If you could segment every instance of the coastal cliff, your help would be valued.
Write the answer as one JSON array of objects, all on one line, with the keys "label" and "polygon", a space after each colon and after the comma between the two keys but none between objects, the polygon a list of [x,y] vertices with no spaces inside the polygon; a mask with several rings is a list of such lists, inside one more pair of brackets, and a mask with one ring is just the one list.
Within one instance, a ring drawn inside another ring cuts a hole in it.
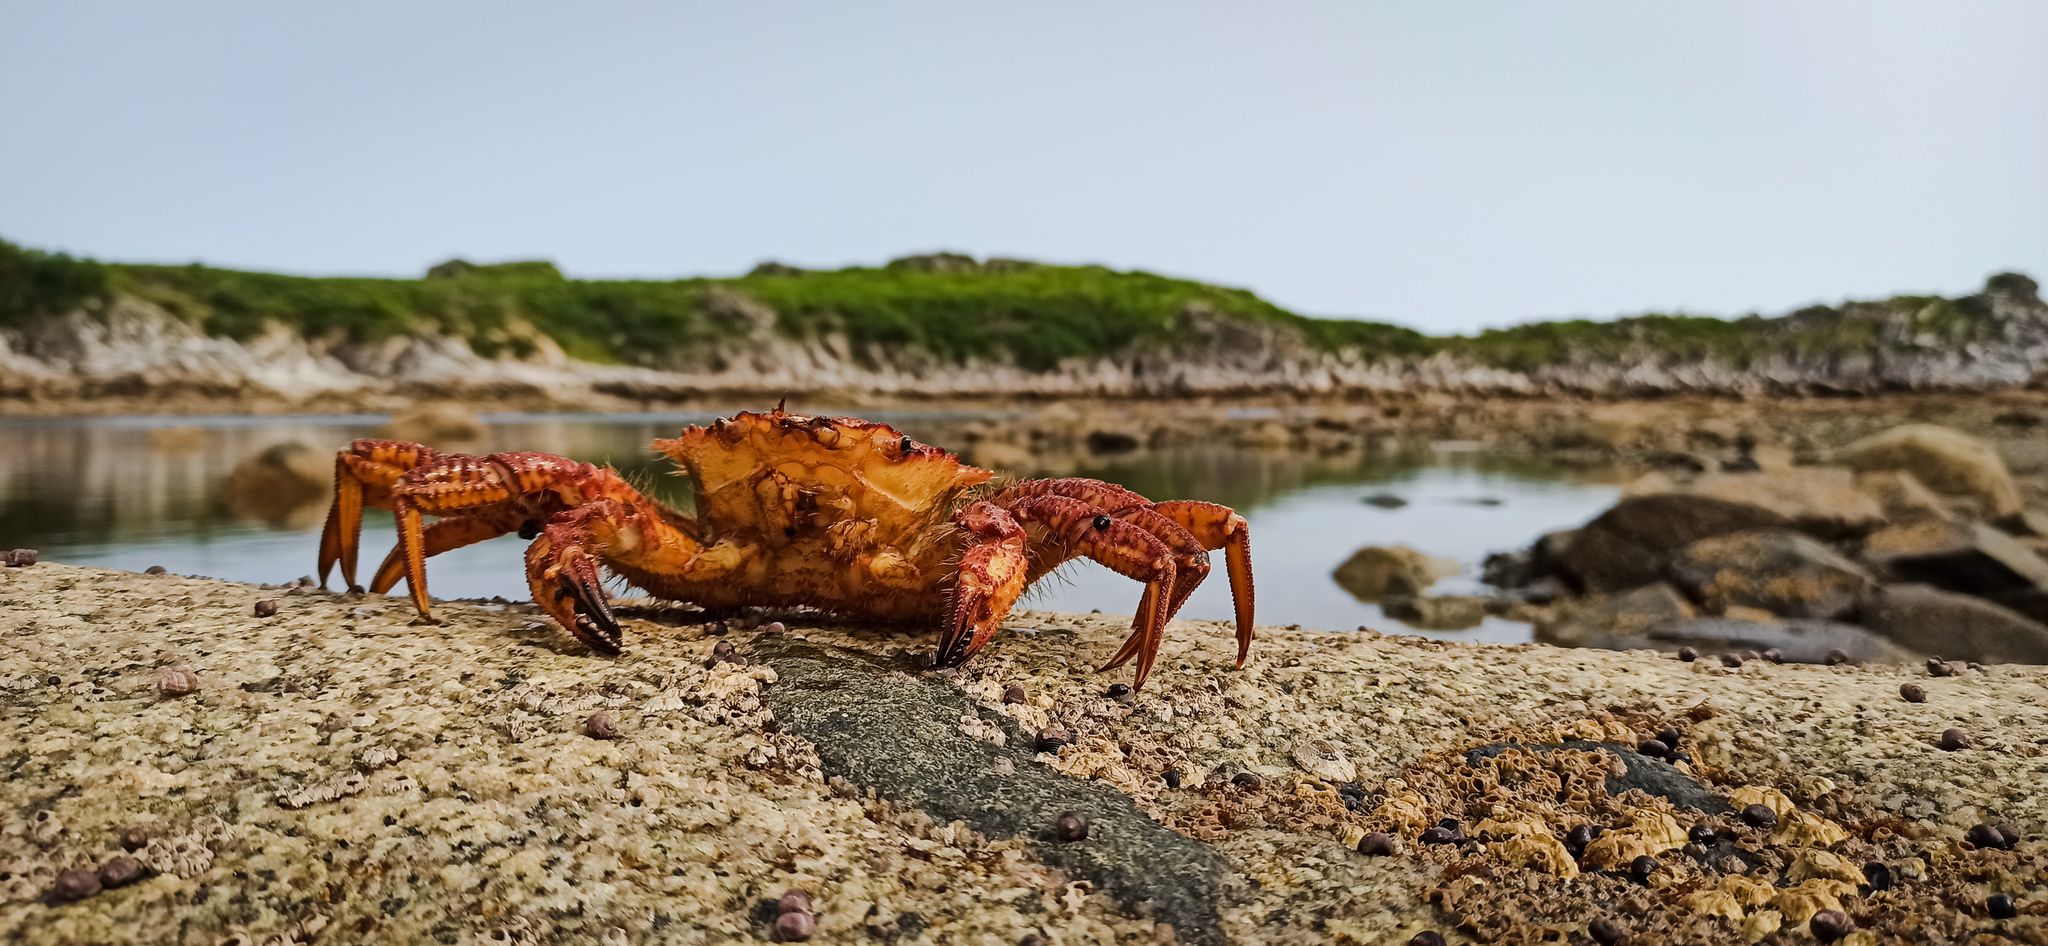
[{"label": "coastal cliff", "polygon": [[567,280],[548,263],[444,264],[423,280],[305,278],[209,269],[96,263],[0,246],[0,410],[46,413],[92,400],[165,410],[222,402],[281,409],[375,408],[414,398],[485,398],[526,407],[613,409],[738,396],[830,396],[845,400],[1025,397],[1366,397],[1408,394],[1614,398],[1677,395],[1814,395],[2024,388],[2048,365],[2048,310],[2028,276],[2003,273],[1966,298],[1903,297],[1731,320],[1677,315],[1537,323],[1465,337],[1433,337],[1385,323],[1300,317],[1245,292],[1146,274],[941,255],[905,258],[883,267],[820,272],[768,264],[741,278],[635,282]]}]

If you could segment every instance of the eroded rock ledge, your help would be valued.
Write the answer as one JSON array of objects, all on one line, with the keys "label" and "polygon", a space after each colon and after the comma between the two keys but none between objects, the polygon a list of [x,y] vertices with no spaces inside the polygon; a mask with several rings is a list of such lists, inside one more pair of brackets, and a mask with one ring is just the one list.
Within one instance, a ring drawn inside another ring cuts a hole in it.
[{"label": "eroded rock ledge", "polygon": [[[1431,928],[1452,940],[1585,942],[1594,919],[1617,924],[1643,942],[1807,942],[1813,912],[1840,907],[1860,925],[1849,942],[1966,942],[1981,932],[2042,942],[2048,818],[2048,667],[1993,666],[1939,679],[1909,668],[1689,664],[1650,654],[1455,644],[1364,634],[1267,629],[1241,672],[1220,625],[1177,621],[1154,679],[1135,699],[1112,699],[1092,672],[1126,633],[1118,616],[1026,612],[965,670],[940,676],[916,669],[930,636],[788,619],[788,631],[710,633],[693,611],[634,609],[624,657],[595,658],[523,605],[442,603],[443,627],[414,627],[405,602],[44,564],[0,572],[0,934],[11,940],[118,943],[276,941],[709,943],[767,939],[773,899],[792,886],[815,894],[819,942],[1398,942]],[[1633,746],[1668,727],[1691,758],[1672,770],[1734,806],[1771,809],[1767,828],[1612,784],[1632,768],[1603,750],[1541,749],[1573,739]],[[125,836],[146,868],[143,879],[73,902],[49,897],[57,872],[121,856]],[[1036,825],[1055,810],[1090,810],[1101,836],[1063,844]],[[1022,743],[1052,723],[1073,737],[1056,756]],[[1393,834],[1398,854],[1368,857],[1354,850],[1368,831]],[[163,669],[189,669],[199,686],[183,696],[159,690]],[[1421,833],[1451,817],[1464,840],[1422,846]],[[615,720],[616,739],[591,738],[584,721],[599,711]],[[748,662],[705,665],[717,641],[729,641]],[[2017,918],[1993,918],[1986,897],[2012,895]],[[1568,833],[1580,823],[1606,829],[1582,847]],[[1940,748],[1946,729],[1966,731],[1969,749]],[[1694,852],[1686,834],[1702,823],[1715,835]],[[257,600],[277,599],[275,616],[254,617]]]}]

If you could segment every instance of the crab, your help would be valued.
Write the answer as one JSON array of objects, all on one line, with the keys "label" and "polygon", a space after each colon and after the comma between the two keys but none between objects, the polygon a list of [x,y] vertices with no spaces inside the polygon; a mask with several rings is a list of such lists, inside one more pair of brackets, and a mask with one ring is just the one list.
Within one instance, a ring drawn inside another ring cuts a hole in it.
[{"label": "crab", "polygon": [[434,555],[512,532],[532,541],[524,559],[534,602],[568,632],[602,654],[622,651],[622,632],[604,587],[603,570],[656,597],[712,609],[808,607],[840,617],[938,626],[937,667],[956,667],[984,647],[1028,588],[1071,559],[1088,558],[1144,585],[1130,636],[1101,671],[1136,661],[1134,688],[1142,687],[1154,666],[1166,625],[1211,570],[1208,552],[1223,549],[1235,605],[1237,665],[1242,667],[1254,636],[1254,595],[1247,522],[1227,506],[1197,501],[1155,502],[1120,486],[1084,477],[1009,481],[877,422],[787,413],[780,404],[773,412],[742,413],[652,444],[679,464],[696,491],[695,517],[644,496],[614,470],[541,453],[443,454],[415,443],[361,439],[337,454],[335,496],[320,543],[319,572],[323,588],[334,564],[353,591],[363,508],[389,509],[396,519],[398,542],[372,577],[370,590],[384,594],[403,578],[422,621],[432,623],[424,563]]}]

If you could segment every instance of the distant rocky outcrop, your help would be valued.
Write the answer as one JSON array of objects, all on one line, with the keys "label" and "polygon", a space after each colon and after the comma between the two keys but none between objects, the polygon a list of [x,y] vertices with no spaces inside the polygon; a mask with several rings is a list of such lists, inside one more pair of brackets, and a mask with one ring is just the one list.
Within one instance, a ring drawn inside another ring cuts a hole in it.
[{"label": "distant rocky outcrop", "polygon": [[1993,447],[1957,430],[1913,423],[1865,437],[1832,456],[1845,466],[1814,466],[1742,473],[1707,473],[1680,480],[1662,472],[1644,477],[1619,503],[1580,529],[1550,537],[1527,551],[1498,556],[1486,567],[1486,580],[1509,590],[1535,588],[1547,602],[1560,584],[1576,594],[1525,614],[1537,623],[1539,640],[1582,646],[1718,649],[1740,662],[1745,651],[1791,661],[1901,660],[1915,655],[1983,662],[2048,663],[2048,560],[2043,559],[2042,513],[2022,507],[2022,493]]},{"label": "distant rocky outcrop", "polygon": [[[916,398],[1464,395],[1617,398],[1671,395],[1820,395],[2024,387],[2048,369],[2048,311],[2030,277],[2001,273],[1968,298],[1904,297],[1731,321],[1677,316],[1533,324],[1467,338],[1432,338],[1392,325],[1298,317],[1241,291],[1094,267],[1062,267],[944,252],[897,258],[881,268],[815,272],[769,261],[741,279],[641,283],[567,281],[551,262],[439,263],[424,280],[318,280],[171,267],[124,267],[61,259],[0,244],[16,261],[0,266],[0,401],[58,404],[93,398],[264,400],[312,410],[386,393],[425,398],[515,398],[529,406],[613,408],[715,397],[824,394]],[[1628,436],[1626,418],[1591,419],[1590,440]]]}]

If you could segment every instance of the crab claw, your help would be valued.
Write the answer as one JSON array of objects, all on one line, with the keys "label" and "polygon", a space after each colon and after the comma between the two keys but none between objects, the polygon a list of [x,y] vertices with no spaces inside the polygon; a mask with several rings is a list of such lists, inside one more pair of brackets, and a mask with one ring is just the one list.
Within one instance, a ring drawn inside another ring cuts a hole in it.
[{"label": "crab claw", "polygon": [[1007,615],[1025,587],[1028,568],[1024,531],[1008,513],[988,502],[977,502],[956,516],[954,521],[974,536],[974,542],[962,552],[954,594],[952,618],[942,633],[934,663],[939,668],[958,666],[984,646]]},{"label": "crab claw", "polygon": [[621,653],[623,640],[621,629],[610,608],[596,560],[584,550],[574,528],[566,525],[551,525],[527,550],[527,560],[529,582],[534,601],[563,627],[594,650],[613,655]]}]

